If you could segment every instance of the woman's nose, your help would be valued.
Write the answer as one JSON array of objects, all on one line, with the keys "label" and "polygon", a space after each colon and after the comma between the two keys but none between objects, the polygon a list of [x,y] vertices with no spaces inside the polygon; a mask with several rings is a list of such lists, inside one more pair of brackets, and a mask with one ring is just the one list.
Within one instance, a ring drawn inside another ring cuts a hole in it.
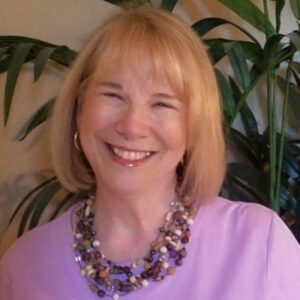
[{"label": "woman's nose", "polygon": [[133,140],[147,137],[149,135],[150,129],[148,118],[146,112],[144,112],[143,108],[128,107],[121,115],[118,121],[116,122],[115,129],[117,132],[128,140]]}]

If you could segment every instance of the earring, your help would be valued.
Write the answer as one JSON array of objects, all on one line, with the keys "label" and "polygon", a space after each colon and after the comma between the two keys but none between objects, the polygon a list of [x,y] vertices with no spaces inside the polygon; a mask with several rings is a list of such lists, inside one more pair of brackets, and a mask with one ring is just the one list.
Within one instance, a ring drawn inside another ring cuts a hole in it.
[{"label": "earring", "polygon": [[79,132],[76,130],[74,134],[73,140],[75,148],[77,151],[82,152],[82,148],[80,144],[79,137]]}]

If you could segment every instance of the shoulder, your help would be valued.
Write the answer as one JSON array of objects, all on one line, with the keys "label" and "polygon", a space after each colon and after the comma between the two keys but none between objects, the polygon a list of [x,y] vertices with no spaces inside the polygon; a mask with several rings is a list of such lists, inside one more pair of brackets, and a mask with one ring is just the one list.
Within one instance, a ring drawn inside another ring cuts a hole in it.
[{"label": "shoulder", "polygon": [[266,207],[259,204],[253,203],[244,202],[236,201],[232,201],[221,197],[217,197],[211,202],[206,204],[201,208],[199,210],[200,215],[204,215],[208,218],[212,218],[215,222],[224,224],[222,226],[230,226],[234,225],[235,228],[244,227],[245,225],[249,226],[260,227],[265,227],[269,228],[275,215],[276,215],[273,211]]},{"label": "shoulder", "polygon": [[[197,217],[197,226],[201,227],[201,223],[205,230],[213,236],[217,236],[216,243],[223,241],[225,245],[228,243],[238,246],[245,245],[256,250],[260,247],[265,254],[269,256],[290,252],[299,260],[300,258],[300,246],[289,229],[275,212],[268,208],[259,204],[233,201],[219,197],[213,201],[200,208]],[[282,247],[286,250],[281,251]]]},{"label": "shoulder", "polygon": [[71,227],[71,208],[69,210],[47,224],[41,225],[27,232],[14,242],[14,244],[6,251],[1,260],[2,267],[10,265],[12,269],[12,265],[19,266],[26,265],[35,261],[44,260],[44,257],[52,253],[59,253],[65,245],[70,245],[72,240]]}]

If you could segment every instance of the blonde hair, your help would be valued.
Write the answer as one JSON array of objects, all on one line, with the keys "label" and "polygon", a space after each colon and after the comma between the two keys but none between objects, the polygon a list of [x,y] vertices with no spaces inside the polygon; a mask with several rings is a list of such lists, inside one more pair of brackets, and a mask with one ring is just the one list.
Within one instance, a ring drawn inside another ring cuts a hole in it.
[{"label": "blonde hair", "polygon": [[204,46],[189,25],[173,14],[156,9],[146,7],[126,10],[106,22],[97,30],[78,56],[61,90],[55,106],[52,123],[52,156],[54,168],[59,179],[66,188],[72,191],[89,190],[95,188],[95,179],[86,159],[74,146],[73,139],[76,128],[76,118],[78,107],[78,97],[97,67],[102,72],[118,71],[122,67],[141,67],[140,61],[149,61],[156,76],[167,79],[171,86],[185,101],[187,108],[187,146],[180,187],[182,193],[203,201],[215,197],[219,192],[224,178],[225,168],[225,149],[222,125],[222,116],[217,85],[213,69]]}]

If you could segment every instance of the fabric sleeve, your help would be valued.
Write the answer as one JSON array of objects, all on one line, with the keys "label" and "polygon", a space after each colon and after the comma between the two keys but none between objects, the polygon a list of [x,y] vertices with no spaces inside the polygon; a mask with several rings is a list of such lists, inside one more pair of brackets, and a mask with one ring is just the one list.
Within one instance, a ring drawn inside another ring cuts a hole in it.
[{"label": "fabric sleeve", "polygon": [[2,258],[0,261],[0,300],[12,300],[13,298],[12,283],[11,281],[9,269],[7,265],[5,260]]},{"label": "fabric sleeve", "polygon": [[270,300],[300,300],[300,246],[299,244],[290,231],[280,218],[274,213],[270,228],[268,243],[267,260],[267,278],[268,288],[270,295]]}]

